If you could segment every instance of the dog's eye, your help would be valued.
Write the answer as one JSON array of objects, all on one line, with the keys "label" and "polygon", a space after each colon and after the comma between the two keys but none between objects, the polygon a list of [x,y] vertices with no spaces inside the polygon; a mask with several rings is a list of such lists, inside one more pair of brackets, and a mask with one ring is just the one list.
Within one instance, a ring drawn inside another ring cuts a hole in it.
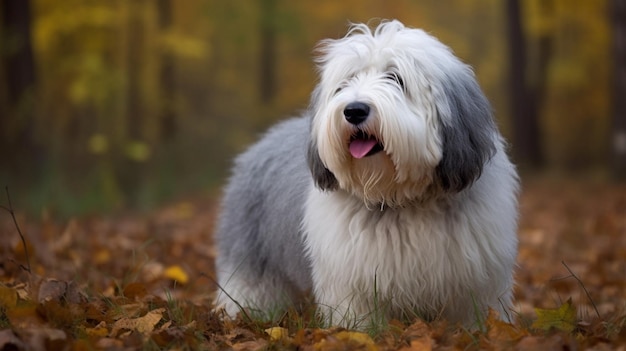
[{"label": "dog's eye", "polygon": [[386,75],[386,78],[391,80],[398,84],[404,92],[405,88],[404,82],[403,80],[398,74],[394,72],[391,72]]},{"label": "dog's eye", "polygon": [[334,91],[333,95],[337,95],[343,88],[344,87],[339,87]]}]

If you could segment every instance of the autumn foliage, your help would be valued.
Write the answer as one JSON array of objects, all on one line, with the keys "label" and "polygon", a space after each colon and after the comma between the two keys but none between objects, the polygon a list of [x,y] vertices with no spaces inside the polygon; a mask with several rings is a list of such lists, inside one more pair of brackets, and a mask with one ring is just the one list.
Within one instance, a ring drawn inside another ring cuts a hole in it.
[{"label": "autumn foliage", "polygon": [[[608,167],[612,139],[611,81],[621,76],[612,66],[612,0],[519,0],[523,39],[518,44],[527,51],[526,65],[518,64],[509,48],[507,1],[496,0],[396,1],[324,0],[309,2],[270,0],[246,2],[215,0],[149,0],[96,2],[87,0],[18,0],[0,2],[0,22],[0,120],[0,186],[8,185],[25,198],[22,209],[37,212],[48,206],[68,215],[131,207],[145,208],[187,192],[213,191],[227,174],[232,158],[275,121],[298,113],[307,106],[317,80],[314,61],[315,45],[322,39],[343,37],[349,21],[375,23],[381,18],[396,18],[409,26],[423,28],[454,50],[455,54],[474,68],[480,84],[496,111],[497,121],[520,165],[517,150],[532,140],[541,143],[541,155],[547,166],[576,170]],[[539,115],[537,135],[515,136],[529,122],[530,116],[515,117],[516,106],[512,105],[510,81],[527,84],[531,101]]]},{"label": "autumn foliage", "polygon": [[[216,290],[213,279],[213,261],[216,254],[211,238],[215,209],[211,201],[180,202],[147,215],[120,214],[109,217],[88,217],[59,221],[45,213],[39,218],[31,218],[17,211],[16,220],[25,238],[25,247],[6,205],[0,216],[0,326],[0,349],[36,350],[59,349],[223,349],[246,350],[284,349],[317,350],[451,350],[482,349],[491,350],[610,349],[626,344],[626,186],[541,179],[525,181],[521,201],[520,247],[515,309],[510,312],[510,324],[492,313],[473,330],[458,328],[443,321],[391,321],[368,333],[322,326],[311,309],[300,313],[290,311],[270,322],[241,318],[226,322],[212,311],[211,298]],[[25,248],[28,252],[31,272],[27,272]]]}]

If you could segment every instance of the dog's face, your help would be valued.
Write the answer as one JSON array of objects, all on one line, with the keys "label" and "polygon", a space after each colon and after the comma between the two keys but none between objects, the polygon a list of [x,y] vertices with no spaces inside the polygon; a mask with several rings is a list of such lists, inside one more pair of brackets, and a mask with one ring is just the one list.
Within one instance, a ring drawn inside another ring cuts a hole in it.
[{"label": "dog's face", "polygon": [[470,68],[458,60],[446,46],[421,30],[406,28],[399,21],[383,22],[373,33],[365,24],[354,25],[343,39],[322,41],[319,48],[321,52],[319,60],[320,82],[313,95],[311,107],[313,116],[309,155],[309,164],[317,186],[326,190],[343,189],[363,199],[367,205],[401,206],[405,203],[433,193],[459,192],[479,176],[483,166],[494,153],[497,131],[492,119],[489,104],[479,87]]}]

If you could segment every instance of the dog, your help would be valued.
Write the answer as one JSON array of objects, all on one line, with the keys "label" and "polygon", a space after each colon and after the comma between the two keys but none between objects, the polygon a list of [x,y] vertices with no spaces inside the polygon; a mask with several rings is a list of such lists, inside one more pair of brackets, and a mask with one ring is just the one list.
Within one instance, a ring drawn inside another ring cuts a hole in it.
[{"label": "dog", "polygon": [[512,305],[513,276],[517,252],[518,175],[506,154],[506,144],[493,119],[490,104],[478,84],[471,68],[459,60],[448,47],[422,30],[410,28],[395,19],[371,28],[365,24],[352,24],[345,38],[321,40],[318,49],[319,83],[313,92],[309,109],[303,115],[275,125],[260,140],[236,159],[231,179],[225,189],[215,237],[218,250],[216,271],[219,288],[215,302],[228,316],[234,317],[241,310],[274,313],[296,304],[311,291],[320,316],[329,324],[359,328],[372,322],[372,318],[433,320],[439,318],[468,327],[483,319],[489,309],[497,310],[504,319]]}]

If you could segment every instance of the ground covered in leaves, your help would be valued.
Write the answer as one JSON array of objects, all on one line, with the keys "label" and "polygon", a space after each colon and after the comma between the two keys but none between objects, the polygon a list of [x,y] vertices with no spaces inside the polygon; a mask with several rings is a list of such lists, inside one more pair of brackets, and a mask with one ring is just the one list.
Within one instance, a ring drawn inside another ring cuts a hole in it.
[{"label": "ground covered in leaves", "polygon": [[[211,312],[210,300],[216,288],[213,282],[213,261],[216,254],[211,237],[216,208],[210,200],[179,202],[148,215],[123,214],[59,220],[48,212],[36,217],[23,215],[17,207],[20,194],[12,194],[18,227],[14,223],[8,202],[0,200],[5,209],[0,211],[0,350],[230,349],[239,350],[289,349],[312,350],[423,350],[508,349],[531,350],[569,349],[626,350],[626,185],[540,179],[525,180],[521,203],[520,246],[514,323],[505,323],[491,315],[475,330],[463,330],[442,321],[427,323],[418,320],[408,324],[394,321],[369,334],[335,328],[321,328],[313,317],[290,312],[271,323],[247,320],[223,321]],[[27,242],[25,247],[17,228]]]}]

